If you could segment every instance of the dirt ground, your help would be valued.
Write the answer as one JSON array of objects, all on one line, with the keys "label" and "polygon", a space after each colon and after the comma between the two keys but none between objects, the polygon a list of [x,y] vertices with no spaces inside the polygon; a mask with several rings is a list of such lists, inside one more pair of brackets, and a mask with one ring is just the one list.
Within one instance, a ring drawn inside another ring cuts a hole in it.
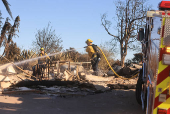
[{"label": "dirt ground", "polygon": [[0,114],[144,114],[144,113],[141,108],[137,103],[135,97],[135,92],[132,88],[132,90],[114,90],[107,92],[98,94],[82,96],[61,96],[63,97],[57,96],[52,96],[40,94],[35,94],[31,93],[27,94],[22,94],[0,95]]}]

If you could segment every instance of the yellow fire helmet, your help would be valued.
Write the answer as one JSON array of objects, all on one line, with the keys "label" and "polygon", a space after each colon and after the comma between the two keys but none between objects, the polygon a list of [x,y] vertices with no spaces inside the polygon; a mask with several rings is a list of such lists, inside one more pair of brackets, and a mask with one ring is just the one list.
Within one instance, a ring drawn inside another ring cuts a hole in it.
[{"label": "yellow fire helmet", "polygon": [[39,49],[42,51],[44,51],[44,48]]},{"label": "yellow fire helmet", "polygon": [[93,41],[91,39],[87,39],[85,43],[92,43]]}]

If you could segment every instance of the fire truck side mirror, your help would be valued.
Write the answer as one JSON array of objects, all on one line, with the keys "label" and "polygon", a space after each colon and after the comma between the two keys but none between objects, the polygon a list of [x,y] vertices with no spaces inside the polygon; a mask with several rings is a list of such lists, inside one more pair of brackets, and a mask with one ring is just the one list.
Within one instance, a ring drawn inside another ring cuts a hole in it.
[{"label": "fire truck side mirror", "polygon": [[142,41],[144,38],[144,28],[140,28],[138,34],[138,41]]}]

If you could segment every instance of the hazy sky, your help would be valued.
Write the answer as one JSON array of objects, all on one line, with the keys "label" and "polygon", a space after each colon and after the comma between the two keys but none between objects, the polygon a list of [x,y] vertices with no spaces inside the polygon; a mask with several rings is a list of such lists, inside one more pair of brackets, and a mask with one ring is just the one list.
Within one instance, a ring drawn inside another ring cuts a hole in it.
[{"label": "hazy sky", "polygon": [[[109,41],[112,37],[107,34],[107,33],[101,25],[101,15],[104,13],[108,13],[108,19],[112,20],[112,25],[115,26],[116,24],[114,20],[111,18],[115,17],[115,9],[114,0],[8,0],[11,6],[10,7],[12,14],[14,18],[19,15],[20,17],[20,29],[19,27],[20,33],[16,33],[20,36],[12,39],[18,44],[18,45],[24,49],[30,49],[32,46],[32,41],[34,41],[37,30],[42,29],[48,25],[48,22],[51,22],[51,25],[56,32],[56,35],[60,35],[63,41],[62,44],[64,48],[64,49],[68,49],[69,47],[80,48],[85,46],[85,40],[91,38],[94,42],[94,44],[100,45],[102,42]],[[2,17],[4,18],[9,17],[9,15],[6,10],[2,2],[0,2],[0,9],[2,13]],[[149,0],[147,4],[151,4],[153,9],[157,10],[158,3],[162,0]],[[113,28],[110,32],[113,34],[117,34],[117,32]],[[132,52],[129,52],[127,58],[132,58]],[[120,59],[119,53],[115,55],[116,59]],[[81,49],[80,52],[85,52],[84,49]],[[3,22],[5,22],[5,19],[3,19]],[[13,23],[12,19],[10,22]]]}]

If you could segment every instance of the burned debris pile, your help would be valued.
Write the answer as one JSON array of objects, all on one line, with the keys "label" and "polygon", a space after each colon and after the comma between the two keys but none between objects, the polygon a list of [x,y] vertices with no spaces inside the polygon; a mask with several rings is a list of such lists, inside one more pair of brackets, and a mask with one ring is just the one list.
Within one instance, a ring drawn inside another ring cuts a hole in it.
[{"label": "burned debris pile", "polygon": [[[3,94],[26,93],[33,92],[43,94],[62,96],[70,95],[71,96],[83,96],[85,95],[98,93],[108,91],[112,89],[132,89],[136,88],[137,78],[128,80],[124,80],[119,78],[115,76],[113,72],[110,71],[106,74],[98,76],[93,75],[93,74],[92,70],[88,70],[83,67],[82,63],[71,63],[68,61],[57,61],[46,69],[40,79],[38,75],[32,77],[33,71],[29,70],[24,70],[24,72],[18,72],[18,69],[11,63],[5,64],[1,66],[0,75],[0,83],[1,91]],[[113,68],[117,73],[123,77],[129,77],[138,71],[141,67],[142,66],[138,65],[134,64],[129,67],[120,68],[120,66],[114,66]]]}]

